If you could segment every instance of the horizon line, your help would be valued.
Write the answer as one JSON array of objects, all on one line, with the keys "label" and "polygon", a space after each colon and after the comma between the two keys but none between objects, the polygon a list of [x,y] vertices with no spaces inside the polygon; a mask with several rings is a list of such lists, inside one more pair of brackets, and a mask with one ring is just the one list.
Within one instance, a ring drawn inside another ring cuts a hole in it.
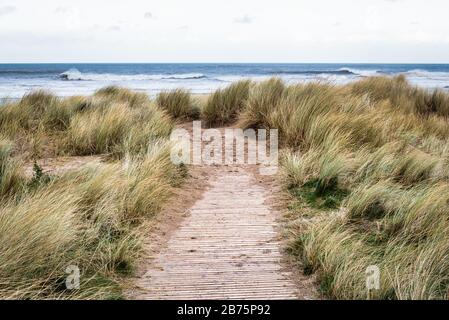
[{"label": "horizon line", "polygon": [[116,62],[84,62],[78,61],[80,62],[0,62],[0,65],[21,64],[341,64],[364,65],[373,64],[396,65],[400,64],[407,65],[414,65],[418,64],[423,65],[449,65],[449,61],[447,62]]}]

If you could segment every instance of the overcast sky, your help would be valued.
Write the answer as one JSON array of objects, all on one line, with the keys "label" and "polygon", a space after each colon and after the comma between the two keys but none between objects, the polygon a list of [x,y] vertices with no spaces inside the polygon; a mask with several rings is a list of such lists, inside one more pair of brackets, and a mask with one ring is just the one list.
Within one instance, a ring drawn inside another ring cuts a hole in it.
[{"label": "overcast sky", "polygon": [[0,63],[17,62],[400,62],[449,63],[449,1],[445,0],[225,0],[120,0],[0,0]]}]

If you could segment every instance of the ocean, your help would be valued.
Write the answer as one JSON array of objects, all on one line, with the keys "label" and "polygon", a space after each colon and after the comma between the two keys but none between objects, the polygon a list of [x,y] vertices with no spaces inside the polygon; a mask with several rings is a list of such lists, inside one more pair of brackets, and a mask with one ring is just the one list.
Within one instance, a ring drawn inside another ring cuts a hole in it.
[{"label": "ocean", "polygon": [[404,74],[411,83],[427,88],[438,88],[449,89],[449,64],[441,64],[271,64],[230,64],[198,63],[186,64],[171,63],[167,64],[0,64],[0,98],[20,98],[25,94],[34,90],[43,89],[49,90],[58,96],[87,95],[105,86],[116,85],[130,88],[137,91],[145,92],[153,96],[162,90],[177,88],[185,88],[196,94],[208,93],[239,79],[250,78],[258,81],[275,76],[282,77],[287,83],[299,83],[316,80],[338,84],[342,84],[357,80],[367,76],[380,75],[390,76]]}]

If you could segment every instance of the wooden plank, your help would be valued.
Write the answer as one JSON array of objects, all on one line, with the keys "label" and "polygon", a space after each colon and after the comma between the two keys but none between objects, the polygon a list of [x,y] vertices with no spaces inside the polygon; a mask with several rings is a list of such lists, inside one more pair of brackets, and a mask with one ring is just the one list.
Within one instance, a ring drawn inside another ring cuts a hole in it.
[{"label": "wooden plank", "polygon": [[211,182],[211,188],[204,195],[189,211],[189,215],[178,229],[174,232],[165,249],[158,254],[145,274],[138,282],[140,298],[156,299],[294,299],[298,297],[297,286],[291,279],[291,273],[283,271],[281,264],[282,257],[281,246],[276,229],[276,216],[269,206],[264,204],[268,195],[264,187],[256,183],[246,171],[230,172],[226,169]]}]

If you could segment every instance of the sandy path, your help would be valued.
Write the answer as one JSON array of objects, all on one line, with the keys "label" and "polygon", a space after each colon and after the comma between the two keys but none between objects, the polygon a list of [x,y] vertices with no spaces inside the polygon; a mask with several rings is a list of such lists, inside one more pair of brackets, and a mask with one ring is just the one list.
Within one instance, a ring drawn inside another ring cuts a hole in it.
[{"label": "sandy path", "polygon": [[257,175],[257,166],[223,166],[193,167],[192,179],[183,187],[182,193],[174,197],[171,206],[162,213],[147,240],[147,256],[143,259],[139,275],[127,293],[129,299],[309,299],[315,296],[314,288],[309,280],[296,273],[295,268],[288,264],[283,254],[283,243],[279,232],[280,214],[276,207],[278,203],[279,188],[273,178],[262,178]]}]

